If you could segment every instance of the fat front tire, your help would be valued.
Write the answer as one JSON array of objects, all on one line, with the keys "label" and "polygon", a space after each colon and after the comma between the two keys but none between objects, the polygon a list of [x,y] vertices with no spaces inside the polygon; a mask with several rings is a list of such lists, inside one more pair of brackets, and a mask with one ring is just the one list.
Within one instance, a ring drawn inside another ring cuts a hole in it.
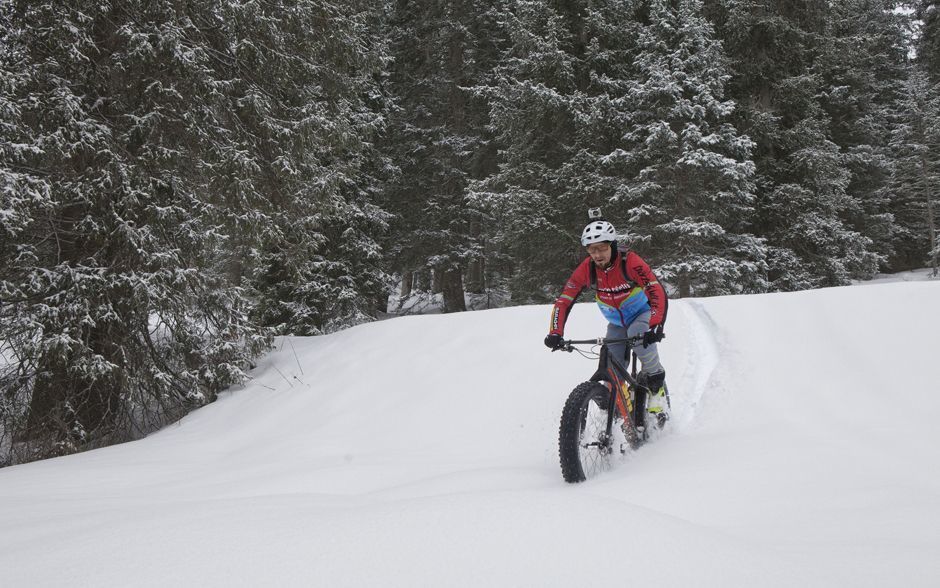
[{"label": "fat front tire", "polygon": [[566,482],[573,483],[581,482],[611,468],[613,440],[607,430],[607,411],[601,408],[609,403],[610,391],[604,386],[595,382],[586,382],[577,386],[570,394],[563,409],[559,432],[559,455],[563,478]]}]

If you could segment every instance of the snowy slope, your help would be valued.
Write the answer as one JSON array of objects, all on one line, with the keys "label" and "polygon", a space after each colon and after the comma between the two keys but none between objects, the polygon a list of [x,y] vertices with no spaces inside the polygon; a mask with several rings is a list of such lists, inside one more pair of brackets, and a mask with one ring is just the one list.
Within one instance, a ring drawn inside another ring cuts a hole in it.
[{"label": "snowy slope", "polygon": [[[253,382],[141,442],[0,470],[0,586],[285,586],[896,586],[940,586],[940,379],[937,367],[940,330],[940,281],[921,281],[756,296],[674,301],[663,351],[676,413],[670,431],[601,478],[581,485],[563,484],[557,462],[557,423],[566,393],[594,370],[594,364],[575,355],[550,353],[541,344],[549,316],[548,307],[524,307],[452,315],[408,317],[361,326],[329,337],[288,339],[256,370]],[[585,338],[603,333],[602,318],[584,303],[573,312],[567,334]]]}]

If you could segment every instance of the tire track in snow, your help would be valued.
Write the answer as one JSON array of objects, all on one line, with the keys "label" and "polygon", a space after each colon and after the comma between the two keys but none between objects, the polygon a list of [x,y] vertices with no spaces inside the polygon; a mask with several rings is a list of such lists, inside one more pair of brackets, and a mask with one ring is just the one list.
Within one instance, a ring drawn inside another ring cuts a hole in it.
[{"label": "tire track in snow", "polygon": [[717,325],[702,303],[689,299],[681,305],[687,329],[685,363],[676,393],[671,393],[673,424],[676,431],[686,430],[694,421],[697,411],[708,390],[717,386],[717,372],[720,356],[720,346],[715,335],[719,330]]}]

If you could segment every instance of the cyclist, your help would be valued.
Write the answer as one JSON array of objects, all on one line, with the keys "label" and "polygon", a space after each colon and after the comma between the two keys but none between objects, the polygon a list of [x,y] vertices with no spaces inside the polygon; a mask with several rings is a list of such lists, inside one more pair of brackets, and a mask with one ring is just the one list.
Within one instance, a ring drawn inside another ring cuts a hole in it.
[{"label": "cyclist", "polygon": [[[640,256],[624,247],[618,247],[616,230],[610,222],[598,219],[589,223],[582,232],[581,243],[587,250],[588,257],[575,269],[553,306],[549,334],[544,338],[545,345],[554,350],[559,348],[563,337],[565,324],[572,306],[582,291],[589,287],[596,291],[595,299],[602,313],[608,321],[607,338],[627,338],[643,334],[642,341],[632,348],[643,366],[638,376],[638,382],[650,391],[646,411],[656,415],[661,427],[667,418],[665,396],[665,371],[660,361],[656,344],[664,338],[663,332],[668,303],[666,292],[648,265]],[[611,357],[625,368],[626,343],[609,345]]]}]

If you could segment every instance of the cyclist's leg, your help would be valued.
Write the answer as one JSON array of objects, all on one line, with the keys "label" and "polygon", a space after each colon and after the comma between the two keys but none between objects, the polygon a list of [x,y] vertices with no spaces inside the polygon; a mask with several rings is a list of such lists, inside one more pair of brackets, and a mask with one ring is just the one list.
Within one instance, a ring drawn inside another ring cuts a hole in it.
[{"label": "cyclist's leg", "polygon": [[[665,396],[664,384],[665,380],[665,371],[660,361],[657,346],[654,342],[645,348],[641,343],[634,346],[633,350],[640,360],[642,367],[641,371],[638,375],[638,381],[650,390],[650,395],[646,400],[646,409],[648,413],[656,414],[658,427],[662,428],[668,416],[666,408],[667,402]],[[636,336],[649,330],[650,313],[646,312],[638,316],[629,326],[628,331],[630,337]]]},{"label": "cyclist's leg", "polygon": [[[616,343],[608,345],[608,352],[610,358],[626,371],[629,370],[625,360],[626,350],[626,343]],[[608,323],[606,337],[609,338],[628,338],[628,328]]]},{"label": "cyclist's leg", "polygon": [[[647,377],[664,373],[664,369],[660,361],[656,342],[644,348],[641,342],[633,347],[633,350],[639,359],[641,364],[641,373]],[[633,337],[644,333],[649,330],[649,326],[650,312],[646,312],[637,316],[627,329],[627,337]]]},{"label": "cyclist's leg", "polygon": [[[614,362],[624,370],[624,372],[628,372],[629,366],[626,360],[627,347],[625,343],[608,344],[608,354],[609,360]],[[627,338],[627,328],[608,323],[606,338],[618,338],[623,339]],[[621,426],[626,438],[631,439],[630,435],[636,436],[635,432],[631,433],[632,429],[627,422],[622,422]],[[619,412],[617,414],[619,419]]]}]

